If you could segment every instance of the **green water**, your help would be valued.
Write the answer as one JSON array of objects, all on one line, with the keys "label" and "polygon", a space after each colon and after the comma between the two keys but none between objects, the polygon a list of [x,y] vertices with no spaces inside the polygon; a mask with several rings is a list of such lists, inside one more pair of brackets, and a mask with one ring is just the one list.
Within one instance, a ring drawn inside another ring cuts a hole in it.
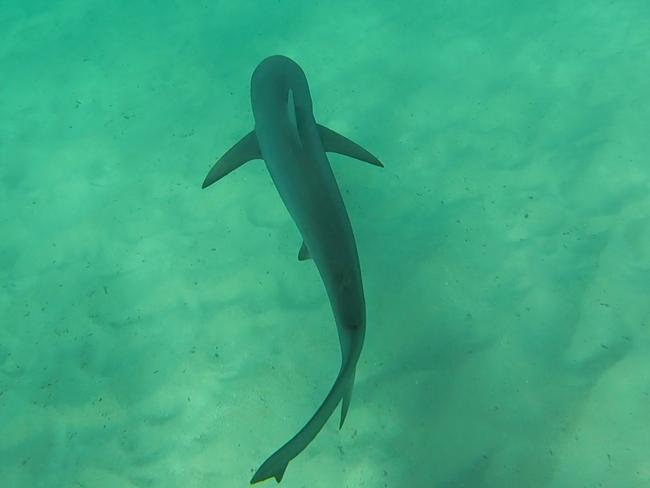
[{"label": "green water", "polygon": [[489,1],[324,2],[34,1],[0,0],[0,487],[5,488],[246,487],[254,469],[307,421],[329,389],[339,366],[338,340],[327,298],[313,263],[296,261],[301,239],[261,162],[251,162],[205,191],[199,188],[213,161],[252,128],[249,92],[250,74],[262,58],[279,52],[295,59],[308,74],[317,120],[359,142],[383,160],[384,170],[333,154],[330,158],[353,223],[363,273],[368,315],[366,342],[345,427],[338,432],[337,413],[313,443],[288,466],[282,488],[354,488],[649,487],[650,483],[650,151],[650,3],[646,1]]}]

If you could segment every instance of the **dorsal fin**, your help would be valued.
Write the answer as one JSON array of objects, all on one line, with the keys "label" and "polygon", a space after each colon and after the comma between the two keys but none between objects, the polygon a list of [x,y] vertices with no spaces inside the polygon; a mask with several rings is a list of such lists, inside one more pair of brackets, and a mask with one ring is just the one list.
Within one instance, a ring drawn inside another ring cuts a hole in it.
[{"label": "dorsal fin", "polygon": [[299,145],[303,144],[302,143],[298,126],[297,115],[297,111],[295,103],[294,92],[291,88],[288,92],[287,112],[290,128],[295,141]]},{"label": "dorsal fin", "polygon": [[202,185],[203,189],[217,181],[250,160],[262,158],[254,129],[245,136],[225,153],[213,166],[207,175]]},{"label": "dorsal fin", "polygon": [[298,260],[300,261],[304,261],[312,258],[311,257],[311,256],[308,249],[303,241],[298,254]]},{"label": "dorsal fin", "polygon": [[356,143],[336,132],[320,124],[317,124],[322,143],[325,151],[338,153],[344,155],[381,167],[384,165],[373,155],[365,149]]}]

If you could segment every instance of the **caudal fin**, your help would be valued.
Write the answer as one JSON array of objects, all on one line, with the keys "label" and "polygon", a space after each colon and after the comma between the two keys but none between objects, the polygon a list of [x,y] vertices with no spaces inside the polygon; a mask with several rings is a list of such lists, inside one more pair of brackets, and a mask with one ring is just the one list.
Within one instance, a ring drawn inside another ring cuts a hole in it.
[{"label": "caudal fin", "polygon": [[278,484],[282,480],[283,476],[289,462],[272,456],[265,461],[255,473],[249,484],[255,484],[257,483],[273,477]]},{"label": "caudal fin", "polygon": [[289,462],[305,449],[320,431],[340,402],[343,397],[345,404],[342,413],[342,421],[345,418],[349,405],[356,366],[354,362],[348,362],[340,371],[331,389],[325,399],[312,417],[297,434],[274,453],[260,466],[251,479],[252,484],[274,477],[278,483],[282,478]]}]

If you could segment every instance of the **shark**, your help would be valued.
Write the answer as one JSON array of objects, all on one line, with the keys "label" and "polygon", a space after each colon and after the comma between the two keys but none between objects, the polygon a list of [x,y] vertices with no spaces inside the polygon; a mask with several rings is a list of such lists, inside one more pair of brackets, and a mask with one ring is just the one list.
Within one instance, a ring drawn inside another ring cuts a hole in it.
[{"label": "shark", "polygon": [[283,55],[273,55],[261,61],[252,74],[250,94],[255,127],[220,157],[205,177],[202,187],[206,188],[249,161],[263,159],[280,198],[303,238],[297,257],[300,261],[313,260],[326,290],[337,328],[341,354],[340,369],[329,392],[313,415],[297,433],[263,462],[249,482],[253,484],[272,478],[280,482],[290,461],[300,454],[320,432],[339,404],[341,408],[339,429],[343,426],[350,404],[357,365],[362,349],[366,327],[366,309],[358,251],[350,220],[328,158],[327,152],[337,153],[380,167],[384,166],[375,156],[358,144],[329,128],[316,122],[309,87],[305,73],[295,61]]}]

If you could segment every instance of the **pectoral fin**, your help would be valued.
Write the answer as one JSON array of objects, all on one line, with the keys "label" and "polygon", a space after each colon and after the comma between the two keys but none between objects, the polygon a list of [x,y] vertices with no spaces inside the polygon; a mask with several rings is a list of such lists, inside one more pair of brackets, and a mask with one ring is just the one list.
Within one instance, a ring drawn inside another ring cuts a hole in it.
[{"label": "pectoral fin", "polygon": [[325,151],[338,153],[344,155],[381,167],[384,165],[372,154],[356,143],[336,132],[322,125],[317,124],[322,143]]},{"label": "pectoral fin", "polygon": [[311,257],[311,256],[308,249],[303,241],[298,254],[298,260],[300,261],[304,261],[312,258]]},{"label": "pectoral fin", "polygon": [[255,131],[253,130],[245,136],[225,153],[213,166],[207,175],[201,187],[205,188],[222,178],[248,161],[255,159],[262,159]]}]

